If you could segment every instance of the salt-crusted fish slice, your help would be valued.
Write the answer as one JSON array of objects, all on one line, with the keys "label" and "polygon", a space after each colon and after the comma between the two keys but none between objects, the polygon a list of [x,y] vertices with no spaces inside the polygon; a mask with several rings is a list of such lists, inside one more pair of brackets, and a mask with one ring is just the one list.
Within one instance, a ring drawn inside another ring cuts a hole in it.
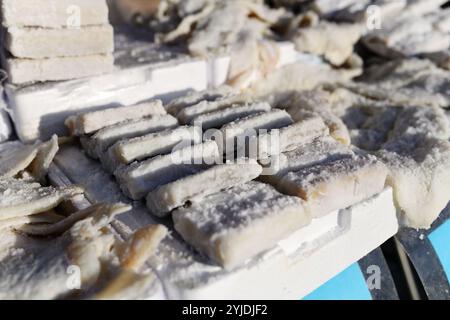
[{"label": "salt-crusted fish slice", "polygon": [[38,214],[27,216],[2,220],[0,222],[0,231],[10,229],[21,229],[24,225],[37,223],[44,224],[49,224],[56,223],[64,219],[64,217],[54,213],[50,212],[45,212],[47,213]]},{"label": "salt-crusted fish slice", "polygon": [[93,26],[86,26],[82,28],[47,29],[28,27],[9,27],[6,32],[4,46],[14,57],[28,59],[44,59],[66,57],[95,55],[112,53],[114,50],[113,27],[108,24]]},{"label": "salt-crusted fish slice", "polygon": [[38,181],[44,183],[49,168],[55,156],[59,149],[58,138],[56,135],[53,135],[51,139],[47,142],[40,144],[35,158],[31,164],[29,168],[31,175]]},{"label": "salt-crusted fish slice", "polygon": [[[71,214],[66,218],[62,219],[62,220],[52,224],[28,224],[23,226],[20,230],[29,235],[38,236],[51,236],[60,235],[67,231],[73,225],[78,221],[82,220],[92,215],[95,215],[108,209],[108,205],[102,204],[97,204],[82,210],[76,212]],[[125,207],[117,212],[120,213],[127,211],[127,207]]]},{"label": "salt-crusted fish slice", "polygon": [[179,98],[173,100],[166,106],[167,112],[173,115],[177,115],[182,109],[195,105],[203,101],[211,101],[218,100],[226,96],[233,94],[235,91],[234,89],[228,86],[221,86],[217,88],[199,92],[193,91],[186,95]]},{"label": "salt-crusted fish slice", "polygon": [[9,146],[4,146],[0,152],[0,179],[3,178],[13,177],[30,166],[33,161],[38,153],[38,145],[7,144]]},{"label": "salt-crusted fish slice", "polygon": [[[278,109],[272,109],[272,111],[255,114],[229,123],[225,125],[220,129],[222,137],[222,140],[218,138],[219,149],[222,153],[233,154],[235,150],[239,150],[246,147],[241,144],[245,144],[246,137],[255,137],[260,134],[267,133],[268,130],[282,128],[293,124],[293,120],[286,111]],[[237,140],[243,140],[241,141],[235,141]]]},{"label": "salt-crusted fish slice", "polygon": [[326,93],[319,89],[318,90],[300,91],[293,96],[288,103],[289,106],[288,111],[294,120],[297,121],[316,115],[321,117],[327,126],[329,127],[330,133],[335,139],[347,145],[350,145],[350,136],[347,128],[341,119],[332,112],[329,102],[328,102]]},{"label": "salt-crusted fish slice", "polygon": [[304,209],[302,200],[296,197],[287,196],[279,193],[272,186],[262,183],[253,181],[206,197],[202,201],[194,203],[189,207],[177,209],[173,213],[175,228],[185,240],[216,263],[228,269],[241,265],[249,258],[253,257],[266,250],[275,246],[279,240],[289,236],[294,231],[310,223],[311,219]]},{"label": "salt-crusted fish slice", "polygon": [[235,104],[247,104],[252,102],[253,98],[249,94],[243,93],[231,95],[213,101],[209,101],[205,100],[198,103],[192,106],[186,107],[181,110],[177,115],[178,120],[182,123],[185,124],[191,123],[194,118],[202,114],[227,108]]},{"label": "salt-crusted fish slice", "polygon": [[298,28],[292,38],[297,50],[314,54],[321,55],[333,65],[338,66],[342,65],[352,55],[354,44],[358,41],[362,34],[363,28],[358,24],[338,24],[327,22],[320,22],[318,25],[306,28]]},{"label": "salt-crusted fish slice", "polygon": [[322,136],[329,134],[329,130],[321,118],[317,116],[313,116],[295,123],[289,126],[278,129],[275,129],[268,133],[263,134],[258,137],[258,159],[264,158],[294,149],[300,144],[310,142],[316,138]]},{"label": "salt-crusted fish slice", "polygon": [[193,118],[190,123],[191,125],[200,126],[204,130],[212,128],[219,128],[227,123],[237,120],[237,119],[252,115],[257,113],[270,111],[271,107],[268,103],[251,103],[253,104],[237,105],[233,105],[228,108],[207,113],[202,114]]},{"label": "salt-crusted fish slice", "polygon": [[436,138],[448,140],[450,137],[450,123],[447,118],[445,112],[442,108],[434,107],[406,107],[399,113],[393,129],[390,135],[390,139],[395,139],[401,136],[415,134],[429,135]]},{"label": "salt-crusted fish slice", "polygon": [[192,174],[198,172],[203,169],[205,165],[210,165],[219,162],[219,154],[217,144],[213,141],[208,141],[204,143],[179,149],[169,154],[155,157],[145,161],[134,163],[126,167],[118,169],[115,173],[121,188],[126,195],[134,200],[138,200],[143,198],[151,191],[159,186]]},{"label": "salt-crusted fish slice", "polygon": [[393,187],[396,206],[401,210],[402,224],[415,228],[428,228],[450,201],[450,142],[428,136],[418,134],[416,135],[407,135],[389,142],[376,154],[389,168],[387,183]]},{"label": "salt-crusted fish slice", "polygon": [[314,217],[320,217],[335,210],[344,208],[368,198],[382,191],[385,185],[387,173],[387,169],[385,165],[372,156],[357,156],[334,160],[336,161],[322,163],[285,174],[276,185],[281,192],[291,195],[297,196],[305,200],[307,210]]},{"label": "salt-crusted fish slice", "polygon": [[99,25],[108,24],[108,7],[105,0],[96,1],[86,0],[39,0],[35,1],[31,0],[3,0],[1,4],[2,8],[3,26],[21,26],[59,29],[57,28],[67,28],[73,14],[79,12],[82,18],[78,21],[80,27],[92,25]]},{"label": "salt-crusted fish slice", "polygon": [[164,115],[166,112],[160,100],[154,100],[156,101],[146,102],[131,106],[126,106],[85,113],[67,118],[65,123],[73,135],[77,135],[90,134],[103,128],[129,120],[135,120],[156,115]]},{"label": "salt-crusted fish slice", "polygon": [[120,141],[110,147],[102,162],[112,172],[121,165],[126,165],[131,163],[131,162],[169,153],[176,148],[201,143],[202,139],[202,135],[201,128],[197,127],[192,127],[184,126],[173,129],[170,129],[159,132],[148,134],[143,136]]},{"label": "salt-crusted fish slice", "polygon": [[54,208],[62,202],[76,195],[82,194],[83,190],[79,187],[75,186],[64,188],[42,187],[40,184],[25,180],[11,179],[0,179],[0,220],[8,219],[30,215],[44,212]]},{"label": "salt-crusted fish slice", "polygon": [[330,162],[340,159],[354,156],[354,152],[348,147],[338,142],[329,136],[322,136],[308,143],[297,145],[296,149],[271,157],[268,162],[260,162],[265,165],[265,174],[261,178],[275,186],[285,174],[291,171],[297,171],[304,168],[326,162]]},{"label": "salt-crusted fish slice", "polygon": [[114,59],[113,54],[96,54],[96,55],[64,57],[59,57],[48,59],[32,59],[8,58],[5,60],[4,67],[8,74],[8,80],[14,84],[28,84],[36,82],[57,81],[74,79],[98,75],[112,72],[114,68]]},{"label": "salt-crusted fish slice", "polygon": [[178,123],[174,117],[170,115],[156,115],[143,119],[135,120],[131,120],[107,127],[100,130],[90,137],[82,137],[85,141],[83,146],[90,156],[96,158],[100,157],[107,149],[115,143],[120,140],[131,138],[155,132],[176,127]]},{"label": "salt-crusted fish slice", "polygon": [[154,215],[161,216],[166,216],[172,210],[182,206],[188,202],[196,202],[201,201],[206,196],[252,180],[256,178],[262,173],[262,167],[253,160],[244,160],[240,159],[243,163],[234,163],[217,165],[195,174],[180,179],[159,187],[148,194],[146,198],[147,206]]},{"label": "salt-crusted fish slice", "polygon": [[[106,205],[104,210],[95,212],[85,219],[77,222],[65,233],[60,238],[44,239],[33,239],[32,244],[27,236],[25,240],[30,245],[6,255],[2,260],[0,267],[1,274],[8,276],[0,277],[0,299],[53,299],[65,297],[73,293],[75,288],[81,289],[78,293],[84,293],[92,288],[102,275],[102,270],[109,268],[113,265],[115,237],[107,227],[115,215],[131,208],[122,204]],[[78,271],[79,278],[72,278],[69,276]]]},{"label": "salt-crusted fish slice", "polygon": [[167,228],[162,225],[150,225],[138,230],[132,235],[131,239],[127,241],[126,247],[123,254],[119,257],[120,261],[121,272],[111,281],[95,295],[95,299],[108,299],[108,300],[121,298],[134,295],[136,291],[141,291],[153,281],[156,276],[152,273],[144,275],[138,273],[148,259],[155,254],[161,241],[167,236],[168,232]]}]

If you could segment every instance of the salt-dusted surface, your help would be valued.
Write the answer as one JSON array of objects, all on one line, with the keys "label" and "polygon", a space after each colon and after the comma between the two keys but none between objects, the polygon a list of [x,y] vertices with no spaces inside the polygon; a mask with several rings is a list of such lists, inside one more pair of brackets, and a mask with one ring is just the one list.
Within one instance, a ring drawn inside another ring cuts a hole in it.
[{"label": "salt-dusted surface", "polygon": [[191,106],[187,106],[179,111],[176,116],[180,121],[182,123],[190,123],[194,121],[197,116],[207,113],[215,111],[224,109],[234,104],[240,104],[251,103],[253,99],[250,95],[243,93],[233,93],[235,94],[230,94],[212,101],[205,100],[201,101],[196,104]]},{"label": "salt-dusted surface", "polygon": [[320,136],[328,135],[329,130],[320,117],[313,116],[299,121],[290,125],[277,130],[273,130],[269,133],[265,133],[258,136],[258,158],[266,158],[269,156],[295,149],[298,145],[307,143]]},{"label": "salt-dusted surface", "polygon": [[181,146],[186,145],[197,144],[202,142],[202,135],[200,129],[197,127],[182,126],[177,128],[161,131],[121,141],[117,143],[109,149],[109,155],[117,158],[120,163],[124,164],[128,164],[136,160],[141,160],[152,157],[169,153],[176,147],[180,148]]},{"label": "salt-dusted surface", "polygon": [[262,170],[261,166],[256,163],[256,161],[249,160],[244,163],[229,163],[220,165],[216,165],[201,172],[180,179],[159,187],[155,190],[149,193],[146,198],[147,205],[151,212],[159,216],[163,216],[169,214],[171,210],[182,206],[189,201],[189,203],[201,202],[204,197],[235,186],[239,185],[257,178],[261,174]]},{"label": "salt-dusted surface", "polygon": [[48,29],[26,27],[28,28],[9,27],[6,32],[4,47],[16,58],[31,59],[45,59],[80,56],[85,56],[111,53],[114,51],[113,28],[110,24],[96,26],[91,26],[80,28]]},{"label": "salt-dusted surface", "polygon": [[205,165],[217,163],[219,155],[217,145],[214,141],[207,141],[207,142],[190,146],[176,150],[170,154],[164,155],[160,155],[142,162],[136,162],[126,167],[120,168],[115,172],[116,177],[122,189],[126,195],[136,200],[141,199],[147,195],[147,193],[159,186],[181,178],[197,172],[203,169]]},{"label": "salt-dusted surface", "polygon": [[279,155],[275,155],[269,159],[269,164],[272,165],[265,168],[266,172],[265,179],[274,183],[280,179],[283,175],[290,171],[296,171],[308,166],[312,166],[327,161],[332,161],[347,157],[351,157],[355,154],[350,148],[337,141],[329,136],[321,136],[305,144],[300,144],[294,149],[283,153]]},{"label": "salt-dusted surface", "polygon": [[410,227],[421,228],[428,228],[450,201],[450,192],[449,188],[450,182],[450,141],[419,134],[413,135],[409,134],[393,140],[384,145],[377,155],[389,168],[388,182],[393,188],[396,202],[401,212],[402,223]]},{"label": "salt-dusted surface", "polygon": [[143,119],[133,120],[129,120],[101,129],[93,135],[89,137],[82,137],[82,143],[84,140],[87,144],[83,146],[86,151],[88,151],[91,156],[95,158],[100,157],[111,146],[116,142],[120,140],[127,139],[175,127],[178,125],[178,121],[172,115],[155,115]]},{"label": "salt-dusted surface", "polygon": [[346,157],[329,162],[321,163],[285,174],[276,185],[278,189],[287,194],[299,196],[305,200],[307,211],[314,217],[319,217],[332,211],[350,206],[366,199],[380,192],[384,189],[387,173],[387,168],[373,156],[358,156]]},{"label": "salt-dusted surface", "polygon": [[35,159],[38,152],[38,145],[23,145],[19,143],[13,142],[9,142],[2,145],[0,149],[0,178],[7,177],[13,177],[21,171],[25,170],[33,161]]},{"label": "salt-dusted surface", "polygon": [[[163,285],[165,297],[173,299],[224,299],[228,298],[241,299],[257,298],[276,299],[297,299],[307,294],[378,246],[397,231],[397,224],[391,189],[387,188],[381,194],[341,212],[342,217],[352,217],[348,219],[341,219],[339,225],[326,223],[331,226],[321,232],[322,237],[300,240],[294,236],[283,241],[283,247],[287,246],[286,241],[290,242],[289,253],[277,246],[271,250],[247,261],[241,266],[232,270],[226,270],[213,264],[209,260],[195,252],[174,233],[162,241],[157,254],[149,262]],[[69,177],[73,181],[84,186],[86,190],[86,195],[94,201],[129,201],[123,195],[111,176],[102,169],[99,163],[86,157],[78,147],[68,145],[62,147],[56,158],[56,162]],[[121,224],[113,223],[119,232],[125,237],[138,228],[155,222],[156,218],[149,214],[140,202],[133,202],[133,210],[117,217]],[[305,254],[304,246],[308,243],[309,253]],[[161,297],[161,292],[149,298]],[[316,223],[320,224],[321,218]]]},{"label": "salt-dusted surface", "polygon": [[146,117],[157,115],[162,115],[166,113],[165,109],[164,109],[160,100],[156,100],[130,106],[126,106],[115,108],[110,108],[102,110],[84,113],[79,115],[68,117],[65,122],[72,134],[76,135],[91,134],[103,128],[123,122],[123,121],[140,119]]},{"label": "salt-dusted surface", "polygon": [[[72,21],[75,13],[79,12],[82,18],[79,22],[82,26],[109,24],[108,17],[108,8],[105,0],[98,0],[94,1],[88,0],[2,0],[2,9],[3,19],[2,24],[7,27],[11,26],[30,27],[53,28],[62,28],[67,27],[68,23],[75,23],[78,21]],[[39,15],[35,14],[39,11]]]},{"label": "salt-dusted surface", "polygon": [[43,187],[39,184],[31,181],[15,179],[9,178],[11,179],[0,179],[0,219],[6,219],[34,214],[49,210],[55,207],[63,201],[83,192],[79,187],[71,187],[59,189],[51,187]]},{"label": "salt-dusted surface", "polygon": [[[302,200],[298,198],[286,196],[279,193],[271,186],[258,182],[248,182],[248,183],[205,197],[202,201],[195,203],[188,207],[179,209],[172,213],[175,228],[186,241],[205,254],[217,263],[226,268],[230,269],[243,263],[246,259],[274,246],[281,239],[310,222],[310,216],[304,212]],[[278,228],[273,228],[274,224]]]},{"label": "salt-dusted surface", "polygon": [[190,91],[185,95],[174,99],[168,103],[166,107],[168,112],[174,115],[176,115],[185,108],[193,106],[203,101],[211,101],[220,100],[226,97],[231,94],[235,94],[236,90],[228,86],[224,85],[216,88],[206,90],[198,91]]},{"label": "salt-dusted surface", "polygon": [[252,104],[245,104],[241,105],[239,104],[233,105],[228,108],[221,110],[214,111],[202,114],[193,118],[190,123],[197,126],[201,126],[204,131],[211,128],[219,128],[227,123],[234,121],[240,118],[252,115],[258,113],[270,111],[271,107],[268,103],[254,103]]},{"label": "salt-dusted surface", "polygon": [[445,112],[443,109],[436,107],[406,107],[399,113],[392,132],[390,134],[390,139],[395,139],[401,136],[418,134],[429,135],[438,139],[443,139],[448,140],[450,137],[450,122],[446,116]]},{"label": "salt-dusted surface", "polygon": [[[235,145],[235,140],[241,137],[249,137],[256,136],[261,133],[260,130],[265,130],[278,129],[293,124],[293,120],[286,111],[278,109],[273,109],[268,112],[264,112],[248,116],[226,124],[220,129],[223,137],[223,141],[218,141],[220,151],[227,154],[233,153],[235,149],[243,148],[239,145]],[[244,144],[244,141],[239,142]]]}]

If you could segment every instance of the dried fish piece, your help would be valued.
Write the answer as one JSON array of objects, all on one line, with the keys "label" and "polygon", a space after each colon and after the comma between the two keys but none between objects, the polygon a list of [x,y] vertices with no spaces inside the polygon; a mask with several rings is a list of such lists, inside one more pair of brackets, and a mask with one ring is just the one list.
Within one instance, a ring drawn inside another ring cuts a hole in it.
[{"label": "dried fish piece", "polygon": [[82,17],[79,22],[81,26],[100,25],[108,23],[108,9],[106,1],[102,0],[94,2],[90,0],[43,0],[39,1],[21,0],[3,0],[1,4],[2,8],[2,23],[5,27],[16,26],[36,27],[47,28],[67,28],[70,21],[69,13],[75,9],[79,10]]},{"label": "dried fish piece", "polygon": [[387,165],[389,172],[387,183],[393,187],[396,206],[401,210],[402,224],[415,228],[428,228],[446,206],[450,199],[450,142],[421,134],[411,135],[406,135],[389,142],[377,153],[377,157]]},{"label": "dried fish piece", "polygon": [[272,109],[272,111],[255,114],[229,123],[223,126],[220,130],[222,134],[223,140],[218,139],[219,150],[223,153],[230,155],[234,154],[235,150],[239,152],[242,148],[246,148],[242,144],[248,143],[244,140],[249,137],[253,137],[257,136],[260,130],[268,130],[281,128],[293,124],[292,119],[286,111],[278,109]]},{"label": "dried fish piece", "polygon": [[245,260],[275,246],[278,241],[288,236],[296,230],[310,223],[311,217],[303,210],[303,201],[296,197],[287,196],[279,193],[272,187],[266,184],[252,181],[242,185],[205,197],[203,201],[197,202],[188,207],[178,209],[173,212],[173,217],[175,228],[185,240],[216,263],[228,269],[243,264]]},{"label": "dried fish piece", "polygon": [[132,163],[133,161],[147,159],[155,156],[169,153],[177,147],[187,146],[189,145],[201,143],[202,139],[202,133],[200,127],[193,127],[183,126],[174,129],[170,129],[134,138],[122,140],[110,147],[105,157],[101,158],[104,165],[112,172],[118,167]]},{"label": "dried fish piece", "polygon": [[85,56],[111,53],[114,51],[113,30],[112,25],[107,24],[96,26],[86,26],[81,28],[47,29],[24,27],[26,28],[9,27],[6,32],[4,46],[14,57],[28,59],[42,59],[68,57]]},{"label": "dried fish piece", "polygon": [[95,111],[69,117],[66,119],[65,123],[72,135],[81,135],[93,133],[103,128],[129,120],[135,120],[150,116],[167,114],[160,100],[156,100],[154,101],[146,102],[131,106],[126,106]]},{"label": "dried fish piece", "polygon": [[361,26],[356,24],[339,24],[328,22],[321,22],[317,25],[305,28],[298,28],[291,37],[298,51],[321,55],[334,66],[342,66],[352,55],[354,46],[361,36],[363,31]]},{"label": "dried fish piece", "polygon": [[52,212],[44,212],[46,213],[37,214],[15,218],[6,219],[0,221],[0,232],[4,230],[11,229],[20,229],[24,228],[27,224],[49,224],[56,223],[65,218],[59,215]]},{"label": "dried fish piece", "polygon": [[35,158],[38,152],[38,146],[34,145],[24,145],[20,144],[10,144],[3,146],[3,147],[0,153],[0,178],[10,178],[15,176],[19,173],[23,171],[28,168]]},{"label": "dried fish piece", "polygon": [[[97,204],[82,210],[76,212],[71,214],[66,218],[60,220],[52,224],[28,224],[19,229],[28,235],[39,236],[50,236],[61,235],[72,227],[76,222],[84,219],[90,216],[98,215],[99,212],[104,212],[111,209],[109,205],[101,204]],[[126,208],[120,208],[117,214],[127,211]]]},{"label": "dried fish piece", "polygon": [[36,82],[55,81],[69,80],[97,75],[111,72],[114,67],[114,58],[112,54],[98,54],[96,55],[74,57],[62,57],[47,59],[30,59],[8,58],[5,60],[4,67],[8,74],[8,80],[13,84],[19,85],[24,84],[28,84]]},{"label": "dried fish piece", "polygon": [[317,138],[308,143],[298,144],[296,148],[290,151],[284,152],[279,155],[275,155],[269,158],[267,162],[263,162],[267,167],[265,167],[265,175],[260,178],[264,181],[276,186],[283,176],[289,172],[299,170],[308,167],[327,162],[331,162],[340,159],[353,157],[355,154],[350,148],[338,142],[330,136],[325,135]]},{"label": "dried fish piece", "polygon": [[219,154],[217,144],[213,141],[208,141],[203,143],[175,150],[172,154],[158,156],[142,162],[134,163],[126,167],[118,169],[115,173],[121,188],[126,195],[134,200],[138,200],[143,198],[151,191],[160,186],[200,171],[204,169],[205,165],[210,165],[215,163],[219,163]]},{"label": "dried fish piece", "polygon": [[80,140],[84,148],[91,157],[98,158],[102,155],[115,143],[121,140],[127,139],[168,129],[174,128],[178,125],[178,121],[171,115],[155,115],[147,118],[136,120],[130,120],[101,129],[92,136],[90,137],[82,136]]},{"label": "dried fish piece", "polygon": [[450,137],[450,124],[444,110],[442,108],[434,107],[405,107],[398,115],[395,125],[390,135],[390,139],[397,139],[403,136],[414,135],[418,134],[431,136],[440,139],[448,140]]},{"label": "dried fish piece", "polygon": [[271,106],[267,103],[252,103],[250,104],[238,105],[240,104],[233,105],[228,108],[201,114],[195,117],[191,120],[191,124],[198,126],[205,130],[212,128],[219,128],[227,123],[234,121],[240,118],[246,117],[254,114],[263,112],[267,112],[271,110]]},{"label": "dried fish piece", "polygon": [[280,101],[284,101],[287,97],[291,96],[293,92],[304,90],[311,90],[322,84],[329,83],[344,83],[362,73],[362,68],[352,69],[333,69],[329,65],[313,59],[313,61],[305,62],[299,62],[286,65],[269,74],[264,78],[254,83],[248,90],[255,96],[265,100],[274,101],[273,105],[278,105]]},{"label": "dried fish piece", "polygon": [[95,295],[95,299],[106,299],[111,300],[136,295],[136,292],[142,291],[149,283],[153,282],[156,277],[153,273],[143,274],[138,273],[144,264],[151,256],[155,254],[160,243],[168,234],[167,228],[161,225],[151,225],[136,231],[128,242],[125,252],[120,257],[121,262],[120,265],[121,269],[120,273],[99,292]]},{"label": "dried fish piece", "polygon": [[43,143],[39,145],[36,157],[30,165],[29,169],[32,175],[36,180],[41,182],[41,183],[45,182],[45,177],[52,162],[55,156],[59,149],[58,138],[56,135],[53,135],[51,139],[47,142]]},{"label": "dried fish piece", "polygon": [[219,110],[222,110],[231,106],[234,104],[242,104],[251,103],[253,99],[250,95],[245,93],[240,93],[242,94],[231,95],[220,98],[213,101],[204,100],[194,105],[183,108],[177,115],[177,117],[181,123],[186,124],[192,123],[195,118],[203,114],[208,113]]},{"label": "dried fish piece", "polygon": [[329,134],[329,130],[321,118],[317,116],[310,117],[283,128],[271,130],[271,132],[262,134],[258,136],[258,159],[267,158],[267,157],[291,150],[295,149],[298,145],[310,142],[316,138],[327,135]]},{"label": "dried fish piece", "polygon": [[198,92],[196,91],[189,92],[187,95],[177,98],[173,100],[166,106],[167,112],[173,115],[177,115],[182,109],[195,105],[203,101],[212,101],[219,100],[228,96],[236,94],[235,90],[228,86],[224,85],[217,88]]},{"label": "dried fish piece", "polygon": [[278,189],[282,192],[286,194],[297,196],[305,200],[305,205],[309,213],[314,217],[320,217],[335,210],[347,207],[370,197],[382,191],[385,185],[387,173],[387,168],[373,156],[355,156],[353,157],[346,157],[330,162],[320,163],[316,165],[285,174],[280,180],[277,185]]},{"label": "dried fish piece", "polygon": [[201,201],[205,196],[245,183],[258,177],[262,173],[262,168],[253,160],[246,160],[239,162],[239,159],[236,163],[232,163],[217,165],[195,174],[180,179],[161,186],[149,193],[146,198],[147,206],[152,213],[158,216],[165,216],[172,210],[183,205],[188,202],[196,202]]},{"label": "dried fish piece", "polygon": [[74,186],[63,188],[43,187],[38,183],[27,180],[23,180],[8,178],[6,179],[0,179],[0,220],[26,216],[44,212],[54,208],[62,202],[76,195],[82,194],[83,191],[80,187]]},{"label": "dried fish piece", "polygon": [[289,107],[287,110],[294,120],[297,121],[313,116],[320,116],[328,127],[330,131],[331,136],[344,144],[349,145],[350,143],[350,136],[347,128],[341,119],[331,111],[331,107],[328,101],[328,95],[323,90],[317,89],[319,90],[303,91],[299,92],[293,95],[287,103]]}]

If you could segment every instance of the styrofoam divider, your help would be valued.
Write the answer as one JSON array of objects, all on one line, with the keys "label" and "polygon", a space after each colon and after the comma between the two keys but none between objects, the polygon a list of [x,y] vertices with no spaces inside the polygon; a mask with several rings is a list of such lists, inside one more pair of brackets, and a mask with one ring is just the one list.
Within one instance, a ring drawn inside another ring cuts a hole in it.
[{"label": "styrofoam divider", "polygon": [[[166,101],[183,94],[190,90],[203,90],[221,85],[226,81],[230,60],[228,56],[221,56],[207,60],[190,58],[185,55],[165,52],[154,44],[147,44],[146,48],[142,43],[134,47],[122,38],[118,46],[125,48],[116,51],[116,67],[114,73],[88,78],[69,81],[38,84],[21,87],[9,85],[5,86],[9,109],[18,137],[24,142],[30,142],[38,139],[45,140],[55,133],[61,135],[67,134],[64,121],[69,115],[118,105],[129,105],[153,98],[160,98]],[[296,52],[292,43],[280,42],[280,66],[302,59],[315,64],[317,58]],[[154,53],[158,53],[158,59],[151,58]]]}]

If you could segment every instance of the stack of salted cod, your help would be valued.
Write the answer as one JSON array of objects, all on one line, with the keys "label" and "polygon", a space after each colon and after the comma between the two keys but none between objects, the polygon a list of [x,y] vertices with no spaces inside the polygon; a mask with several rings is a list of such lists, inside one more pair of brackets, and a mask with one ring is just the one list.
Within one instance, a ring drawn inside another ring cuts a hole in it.
[{"label": "stack of salted cod", "polygon": [[139,230],[127,240],[122,240],[109,224],[116,215],[128,211],[131,207],[121,204],[96,204],[73,211],[66,208],[79,208],[83,202],[83,190],[76,186],[43,186],[48,169],[58,148],[57,138],[53,137],[50,141],[31,145],[24,145],[18,142],[0,144],[0,299],[49,299],[77,297],[103,299],[134,298],[145,298],[153,287],[155,276],[145,265],[146,260],[156,252],[159,243],[167,232],[165,227],[158,225],[150,225]]},{"label": "stack of salted cod", "polygon": [[[150,212],[160,217],[171,216],[176,229],[185,240],[216,263],[226,268],[232,268],[242,264],[248,259],[272,247],[298,229],[310,223],[312,219],[367,199],[383,190],[386,178],[386,167],[374,157],[355,153],[345,144],[349,139],[342,122],[327,110],[320,112],[309,112],[295,120],[284,110],[273,108],[269,103],[255,99],[249,94],[236,92],[228,86],[204,92],[195,92],[173,101],[163,109],[159,101],[149,102],[146,108],[133,106],[84,114],[68,119],[67,123],[72,132],[79,136],[88,154],[102,161],[106,169],[114,173],[124,193],[135,200],[145,199]],[[344,143],[330,137],[330,131]],[[156,123],[160,126],[167,122],[167,128],[156,127]],[[172,115],[164,114],[165,109]],[[180,124],[173,125],[172,120]]]},{"label": "stack of salted cod", "polygon": [[[417,228],[428,228],[446,206],[450,199],[450,126],[448,117],[437,101],[443,96],[437,92],[445,87],[434,87],[433,75],[428,75],[430,87],[424,85],[418,80],[425,76],[415,67],[419,64],[435,67],[428,61],[407,60],[401,63],[402,67],[396,69],[389,65],[386,69],[378,67],[379,77],[390,84],[387,88],[398,86],[404,82],[412,83],[416,81],[417,90],[429,89],[428,105],[417,100],[415,95],[404,94],[402,101],[395,99],[395,103],[389,100],[389,93],[395,94],[391,91],[385,92],[381,81],[377,92],[383,93],[382,98],[364,95],[342,87],[328,86],[323,89],[299,92],[290,100],[290,113],[301,113],[306,109],[320,109],[325,106],[344,121],[349,130],[352,144],[374,155],[389,168],[387,183],[393,187],[395,200],[401,220],[405,226]],[[360,87],[360,83],[349,85],[353,88]]]},{"label": "stack of salted cod", "polygon": [[24,0],[1,0],[1,8],[5,56],[4,65],[9,75],[9,81],[14,84],[21,84],[33,82],[65,80],[90,76],[110,72],[113,66],[113,30],[108,21],[108,8],[105,0],[38,0],[34,1]]}]

